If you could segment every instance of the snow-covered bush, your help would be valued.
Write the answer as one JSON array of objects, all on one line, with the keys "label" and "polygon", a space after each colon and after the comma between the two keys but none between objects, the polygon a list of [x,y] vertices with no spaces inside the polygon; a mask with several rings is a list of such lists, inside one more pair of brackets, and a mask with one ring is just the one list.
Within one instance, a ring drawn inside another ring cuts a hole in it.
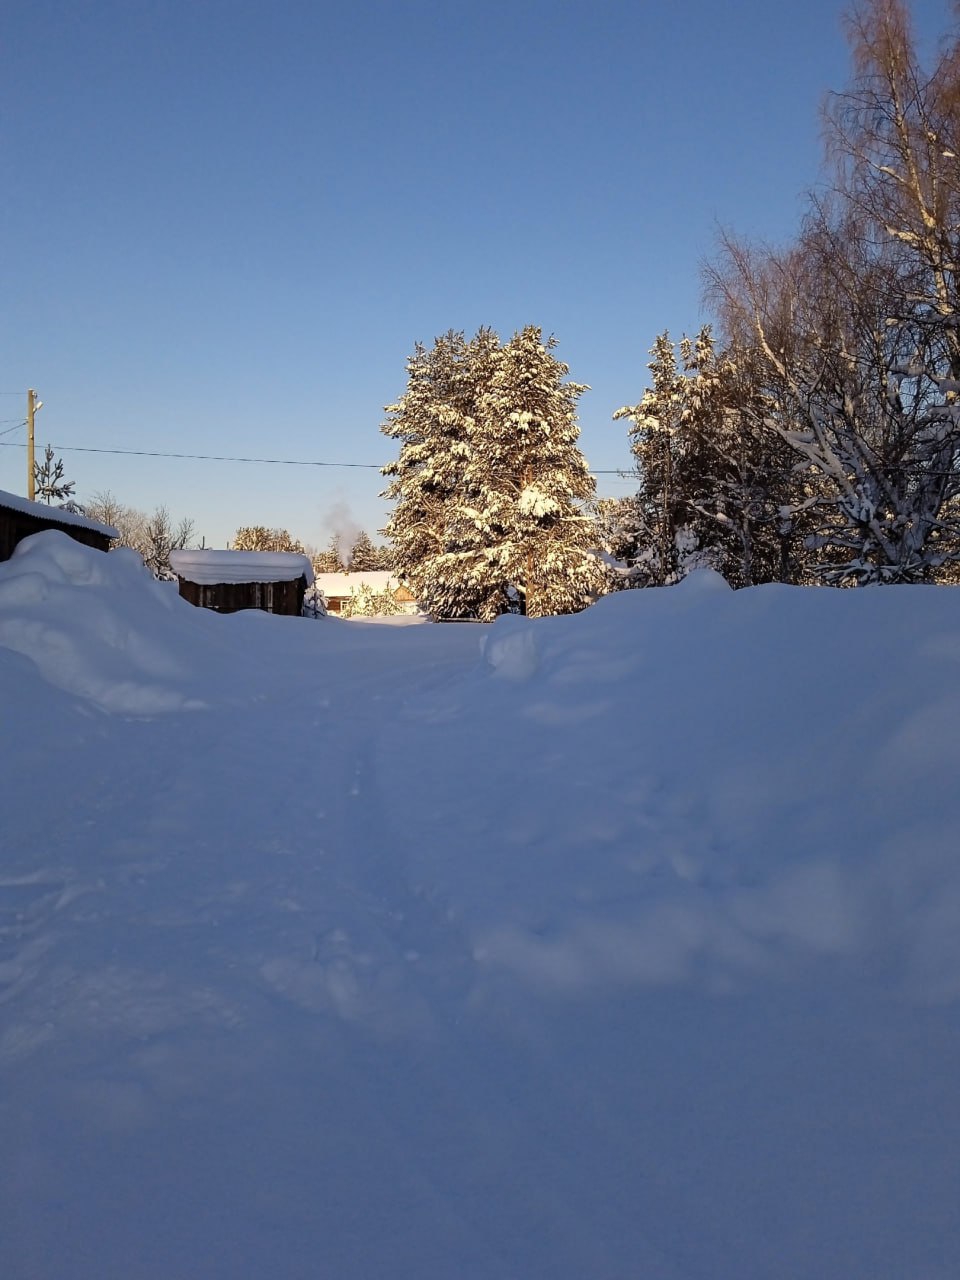
[{"label": "snow-covered bush", "polygon": [[303,599],[302,616],[314,619],[325,618],[328,613],[322,592],[315,587],[307,590]]},{"label": "snow-covered bush", "polygon": [[366,584],[361,584],[351,590],[351,594],[343,601],[341,608],[341,618],[381,616],[394,616],[403,612],[402,606],[398,603],[390,590],[376,591]]}]

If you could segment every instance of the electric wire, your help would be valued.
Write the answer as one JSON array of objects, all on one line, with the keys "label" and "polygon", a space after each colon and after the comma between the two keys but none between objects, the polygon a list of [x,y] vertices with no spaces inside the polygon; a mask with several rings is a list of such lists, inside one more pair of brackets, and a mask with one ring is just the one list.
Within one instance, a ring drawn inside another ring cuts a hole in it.
[{"label": "electric wire", "polygon": [[[53,443],[50,447],[62,453],[74,452],[184,460],[231,462],[250,464],[359,469],[381,471],[386,464],[380,464],[303,459],[267,458],[231,455],[212,455],[153,450],[141,450],[84,446],[65,446]],[[902,464],[880,467],[883,472],[899,474],[914,472],[929,477],[948,477],[958,475],[958,470],[936,470],[924,468],[921,464]],[[630,481],[637,477],[630,469],[589,469],[589,474],[596,476],[616,476]],[[765,470],[766,475],[788,476],[797,474],[794,468]],[[25,442],[0,441],[0,447],[26,448]],[[0,434],[5,435],[26,425],[24,420]]]},{"label": "electric wire", "polygon": [[[381,470],[383,464],[299,459],[267,458],[227,455],[211,455],[152,450],[140,450],[83,446],[64,446],[54,443],[50,447],[61,453],[76,452],[185,460],[196,460],[274,465]],[[590,473],[596,475],[614,475],[623,476],[630,474],[619,470],[597,470]],[[1,442],[3,447],[26,447],[18,442]],[[22,421],[19,426],[26,425]]]}]

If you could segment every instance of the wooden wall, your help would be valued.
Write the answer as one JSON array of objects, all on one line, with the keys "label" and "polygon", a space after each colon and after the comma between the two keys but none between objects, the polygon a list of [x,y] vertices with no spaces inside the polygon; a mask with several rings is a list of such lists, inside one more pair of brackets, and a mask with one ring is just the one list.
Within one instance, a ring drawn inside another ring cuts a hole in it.
[{"label": "wooden wall", "polygon": [[305,580],[302,576],[293,581],[266,583],[227,583],[200,585],[178,578],[180,595],[191,604],[223,613],[230,613],[245,609],[256,609],[287,616],[301,616],[306,585]]},{"label": "wooden wall", "polygon": [[109,550],[111,541],[109,537],[95,530],[76,525],[58,522],[54,517],[39,516],[0,506],[0,561],[9,559],[18,543],[28,536],[49,529],[56,529],[83,544],[105,552]]}]

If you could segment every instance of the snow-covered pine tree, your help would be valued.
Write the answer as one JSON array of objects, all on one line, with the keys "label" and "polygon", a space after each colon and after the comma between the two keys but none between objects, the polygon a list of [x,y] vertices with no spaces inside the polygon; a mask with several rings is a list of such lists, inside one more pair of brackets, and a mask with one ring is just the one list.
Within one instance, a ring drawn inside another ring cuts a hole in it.
[{"label": "snow-covered pine tree", "polygon": [[401,442],[399,459],[382,470],[393,479],[383,495],[397,503],[384,532],[393,541],[394,571],[410,585],[422,607],[437,617],[490,619],[503,612],[524,610],[533,615],[577,610],[606,585],[606,571],[596,555],[595,525],[583,506],[594,494],[594,485],[577,445],[576,402],[585,387],[562,381],[569,369],[552,354],[555,339],[543,342],[539,328],[527,327],[502,347],[494,331],[482,328],[471,341],[452,331],[437,340],[430,351],[419,345],[409,363],[407,392],[388,412],[383,432]]},{"label": "snow-covered pine tree", "polygon": [[341,534],[335,531],[331,536],[325,555],[326,565],[325,572],[346,572],[346,559],[343,552]]},{"label": "snow-covered pine tree", "polygon": [[760,371],[750,350],[731,347],[718,352],[709,326],[703,327],[694,341],[684,336],[679,347],[685,377],[682,448],[680,453],[678,493],[686,509],[686,519],[711,563],[736,587],[771,581],[794,581],[799,578],[803,536],[808,530],[803,514],[802,486],[795,473],[790,449],[765,420],[766,404],[759,381]]},{"label": "snow-covered pine tree", "polygon": [[622,589],[636,584],[633,580],[633,571],[640,548],[640,530],[643,525],[643,519],[637,495],[616,498],[606,497],[597,499],[593,505],[596,545],[605,554],[617,562],[612,574],[612,589]]},{"label": "snow-covered pine tree", "polygon": [[456,337],[450,333],[437,339],[431,352],[419,341],[406,363],[407,385],[404,394],[394,403],[386,406],[387,417],[381,425],[381,432],[399,442],[399,457],[380,470],[390,480],[381,496],[393,502],[394,506],[383,532],[393,543],[398,574],[411,584],[427,610],[433,612],[426,591],[427,566],[444,546],[445,505],[450,495],[449,480],[441,484],[432,462],[440,450],[441,439],[436,422],[437,392],[433,385],[433,370],[446,356]]},{"label": "snow-covered pine tree", "polygon": [[480,598],[479,617],[488,618],[516,607],[531,617],[579,610],[606,587],[607,571],[597,556],[595,523],[585,508],[596,489],[578,444],[577,403],[586,385],[563,381],[570,369],[554,355],[556,338],[543,339],[540,328],[528,325],[494,353],[481,379],[461,501],[456,511],[457,543],[443,558]]},{"label": "snow-covered pine tree", "polygon": [[369,572],[380,568],[378,553],[369,535],[362,529],[357,535],[350,552],[349,567],[350,572]]},{"label": "snow-covered pine tree", "polygon": [[301,542],[293,537],[286,529],[272,528],[261,526],[247,526],[237,530],[231,544],[234,550],[282,552],[305,552]]},{"label": "snow-covered pine tree", "polygon": [[667,330],[655,338],[648,367],[652,381],[636,405],[620,407],[613,415],[614,420],[626,419],[633,423],[628,432],[640,485],[638,499],[641,522],[636,568],[638,585],[664,585],[682,576],[676,536],[686,521],[687,514],[679,489],[676,467],[684,433],[686,392],[685,380],[678,369],[675,348]]},{"label": "snow-covered pine tree", "polygon": [[305,552],[310,559],[315,574],[334,572],[341,572],[343,568],[342,564],[327,550],[319,550],[314,547],[305,547]]},{"label": "snow-covered pine tree", "polygon": [[45,448],[43,463],[34,463],[34,473],[36,499],[51,505],[54,501],[60,502],[71,497],[75,490],[75,484],[64,480],[64,465],[62,459],[56,458],[52,447],[48,443]]},{"label": "snow-covered pine tree", "polygon": [[641,487],[637,496],[639,536],[632,562],[632,585],[654,585],[677,580],[695,566],[712,566],[738,587],[771,580],[795,581],[800,540],[806,530],[798,484],[786,443],[768,424],[759,371],[749,348],[717,350],[709,325],[692,338],[684,336],[676,349],[664,332],[651,350],[652,383],[637,406],[626,406],[613,416],[632,420],[630,432]]},{"label": "snow-covered pine tree", "polygon": [[374,550],[375,562],[373,566],[374,570],[379,571],[394,572],[394,560],[392,547],[389,544],[381,543],[379,544],[374,544]]},{"label": "snow-covered pine tree", "polygon": [[456,562],[444,558],[462,546],[463,524],[457,517],[466,496],[464,475],[472,440],[477,389],[499,344],[493,331],[482,330],[468,343],[463,333],[451,331],[436,339],[431,350],[419,343],[407,364],[408,379],[405,394],[385,411],[389,414],[381,429],[388,436],[400,442],[399,458],[381,469],[391,479],[383,495],[396,504],[382,533],[391,540],[394,572],[409,585],[424,610],[439,618],[475,617],[483,597],[464,580]]}]

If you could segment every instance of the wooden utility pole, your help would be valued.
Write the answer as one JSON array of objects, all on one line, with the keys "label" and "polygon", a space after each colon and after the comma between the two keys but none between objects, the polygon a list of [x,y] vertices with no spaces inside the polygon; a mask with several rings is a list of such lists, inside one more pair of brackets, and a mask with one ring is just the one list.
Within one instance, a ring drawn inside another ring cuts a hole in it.
[{"label": "wooden utility pole", "polygon": [[38,401],[35,389],[29,389],[27,393],[27,498],[32,501],[35,497],[35,441],[34,418],[35,412],[42,407],[42,401]]}]

